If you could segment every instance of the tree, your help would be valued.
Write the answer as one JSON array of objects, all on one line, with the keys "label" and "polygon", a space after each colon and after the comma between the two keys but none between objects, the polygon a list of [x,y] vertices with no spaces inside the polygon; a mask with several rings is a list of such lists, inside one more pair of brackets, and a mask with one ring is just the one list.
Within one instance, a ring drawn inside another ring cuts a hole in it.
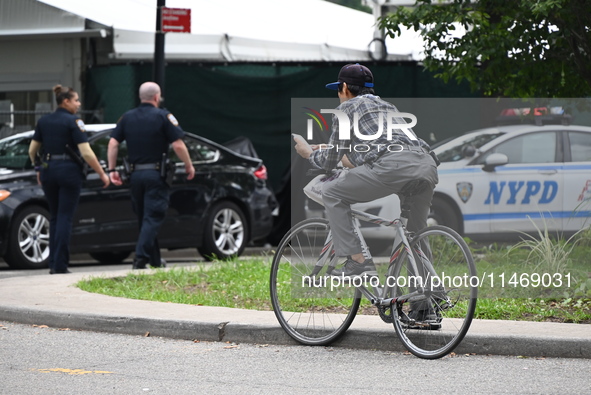
[{"label": "tree", "polygon": [[[396,12],[381,18],[380,25],[392,38],[400,34],[400,26],[415,29],[424,38],[425,67],[444,80],[468,81],[473,90],[480,91],[487,96],[526,97],[585,97],[591,95],[591,0],[517,0],[511,1],[489,0],[452,0],[446,3],[427,0],[417,0],[413,8],[398,8]],[[464,29],[465,34],[456,34]]]}]

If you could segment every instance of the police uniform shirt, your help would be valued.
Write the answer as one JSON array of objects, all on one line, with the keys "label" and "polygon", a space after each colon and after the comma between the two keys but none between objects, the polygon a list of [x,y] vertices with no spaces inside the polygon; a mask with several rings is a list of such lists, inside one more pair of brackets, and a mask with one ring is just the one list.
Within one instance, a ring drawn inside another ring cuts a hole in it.
[{"label": "police uniform shirt", "polygon": [[121,118],[111,136],[119,142],[127,141],[127,152],[130,164],[139,164],[160,163],[163,154],[168,152],[169,144],[183,137],[184,133],[180,127],[177,120],[171,113],[166,110],[155,107],[148,103],[141,103],[138,107],[125,113]]},{"label": "police uniform shirt", "polygon": [[54,155],[61,155],[67,153],[64,146],[68,145],[77,151],[77,144],[88,142],[84,123],[79,117],[60,107],[54,112],[40,118],[34,131],[33,139],[42,143],[44,153]]}]

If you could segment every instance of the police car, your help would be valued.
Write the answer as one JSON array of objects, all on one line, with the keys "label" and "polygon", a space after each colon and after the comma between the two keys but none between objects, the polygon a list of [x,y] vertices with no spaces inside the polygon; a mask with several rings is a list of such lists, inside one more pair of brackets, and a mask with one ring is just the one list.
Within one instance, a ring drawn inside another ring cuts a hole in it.
[{"label": "police car", "polygon": [[[534,235],[540,230],[565,236],[571,235],[591,223],[591,127],[570,125],[568,116],[559,113],[555,116],[541,117],[532,124],[509,124],[516,120],[503,121],[499,126],[473,131],[450,140],[433,149],[442,163],[439,167],[439,183],[435,190],[429,220],[430,225],[443,224],[474,240],[514,240],[523,237],[523,232]],[[396,218],[399,214],[399,199],[394,195],[388,197],[353,206],[357,209],[387,218]],[[386,248],[393,235],[391,229],[361,222],[361,229],[371,248],[373,243]],[[321,212],[309,212],[316,215]]]},{"label": "police car", "polygon": [[474,131],[445,143],[434,149],[442,163],[439,169],[440,181],[435,191],[430,218],[430,222],[444,224],[473,239],[502,239],[519,237],[522,232],[536,234],[540,230],[568,236],[588,225],[591,217],[591,127],[561,124],[535,125],[506,125]]}]

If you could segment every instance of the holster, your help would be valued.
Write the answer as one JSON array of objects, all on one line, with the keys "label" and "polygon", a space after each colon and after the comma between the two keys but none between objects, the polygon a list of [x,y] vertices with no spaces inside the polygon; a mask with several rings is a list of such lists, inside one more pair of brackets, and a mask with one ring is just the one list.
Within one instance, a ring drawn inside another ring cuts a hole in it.
[{"label": "holster", "polygon": [[169,160],[166,154],[163,154],[160,166],[160,172],[161,178],[165,181],[168,186],[172,186],[173,181],[176,170],[176,166],[175,163]]},{"label": "holster", "polygon": [[131,173],[132,172],[131,165],[127,157],[123,157],[123,165],[121,173],[120,171],[120,176],[122,180],[122,182],[127,183],[129,182]]},{"label": "holster", "polygon": [[77,152],[71,147],[67,144],[66,143],[65,149],[66,153],[70,156],[72,160],[80,166],[83,175],[85,179],[87,175],[90,170],[90,167],[78,152]]}]

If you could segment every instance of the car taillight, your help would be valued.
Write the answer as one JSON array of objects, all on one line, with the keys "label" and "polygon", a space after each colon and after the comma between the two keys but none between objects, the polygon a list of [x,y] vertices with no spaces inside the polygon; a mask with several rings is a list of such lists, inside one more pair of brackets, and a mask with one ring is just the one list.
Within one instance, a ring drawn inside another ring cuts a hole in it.
[{"label": "car taillight", "polygon": [[267,170],[265,166],[263,165],[262,165],[254,171],[254,176],[259,179],[264,180],[268,179],[267,178]]},{"label": "car taillight", "polygon": [[2,201],[9,197],[11,193],[9,192],[11,191],[4,190],[0,190],[0,201]]}]

